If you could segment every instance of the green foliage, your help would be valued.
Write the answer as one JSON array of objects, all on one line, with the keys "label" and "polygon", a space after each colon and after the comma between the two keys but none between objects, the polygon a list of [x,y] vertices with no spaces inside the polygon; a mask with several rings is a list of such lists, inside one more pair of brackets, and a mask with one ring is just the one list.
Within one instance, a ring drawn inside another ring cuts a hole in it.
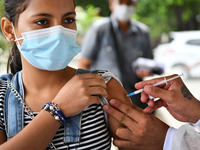
[{"label": "green foliage", "polygon": [[8,59],[8,55],[9,43],[8,42],[2,34],[0,32],[0,66],[2,63],[6,63],[7,57]]},{"label": "green foliage", "polygon": [[2,49],[2,51],[6,51],[8,48],[8,43],[4,36],[0,33],[0,49]]},{"label": "green foliage", "polygon": [[4,0],[0,0],[0,19],[4,14],[4,7],[3,6]]},{"label": "green foliage", "polygon": [[[3,36],[1,32],[0,31],[0,55],[6,51],[7,49],[8,51],[8,43],[4,36]],[[4,4],[3,6],[4,0],[0,0],[0,17],[1,19],[4,15],[4,6],[3,8]],[[1,31],[1,28],[0,30]]]},{"label": "green foliage", "polygon": [[89,5],[86,10],[79,6],[77,6],[77,21],[78,35],[78,39],[80,43],[82,39],[85,34],[90,26],[91,26],[91,24],[101,18],[99,14],[100,13],[100,9],[95,7],[91,5]]},{"label": "green foliage", "polygon": [[99,7],[97,8],[101,9],[100,14],[102,16],[108,16],[110,13],[109,5],[108,4],[109,0],[76,0],[76,5],[79,6],[84,7],[82,8],[87,9],[88,6],[93,5],[95,7]]},{"label": "green foliage", "polygon": [[198,30],[200,26],[200,24],[197,20],[196,17],[200,12],[200,1],[198,0],[149,0],[151,1],[145,0],[139,0],[138,2],[136,14],[137,14],[135,18],[149,26],[151,31],[151,36],[154,38],[159,38],[160,35],[164,32],[168,33],[168,32],[172,31],[191,30]]},{"label": "green foliage", "polygon": [[[0,17],[1,19],[4,15],[4,7],[3,6],[4,0],[0,0]],[[0,31],[1,33],[1,29],[0,27]],[[1,26],[1,22],[0,24]]]},{"label": "green foliage", "polygon": [[[6,63],[7,57],[7,55],[9,47],[8,45],[9,45],[7,41],[4,36],[3,36],[1,32],[1,27],[0,29],[0,66],[2,63]],[[4,15],[4,7],[3,6],[4,0],[0,0],[0,17],[1,19]]]}]

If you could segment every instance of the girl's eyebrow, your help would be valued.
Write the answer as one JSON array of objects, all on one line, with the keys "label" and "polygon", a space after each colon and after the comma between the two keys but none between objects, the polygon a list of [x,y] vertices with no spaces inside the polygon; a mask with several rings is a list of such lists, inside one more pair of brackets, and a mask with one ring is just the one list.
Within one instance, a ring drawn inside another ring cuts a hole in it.
[{"label": "girl's eyebrow", "polygon": [[[41,16],[48,17],[53,17],[53,15],[52,14],[44,13],[37,13],[39,14],[35,14],[30,17],[34,17]],[[63,17],[71,15],[76,15],[76,12],[68,12],[64,14]]]},{"label": "girl's eyebrow", "polygon": [[72,15],[76,15],[76,12],[68,12],[64,14],[63,17],[66,16]]}]

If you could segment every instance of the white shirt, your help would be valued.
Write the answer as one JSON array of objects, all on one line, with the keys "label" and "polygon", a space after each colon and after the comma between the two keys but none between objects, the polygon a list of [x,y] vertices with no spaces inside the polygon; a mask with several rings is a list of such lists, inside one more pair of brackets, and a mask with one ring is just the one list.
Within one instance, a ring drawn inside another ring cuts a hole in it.
[{"label": "white shirt", "polygon": [[[179,148],[182,149],[184,144],[187,143],[187,147],[184,147],[184,149],[188,149],[188,147],[195,149],[195,147],[196,147],[200,146],[195,143],[200,143],[200,138],[197,137],[200,137],[200,119],[197,123],[193,124],[188,124],[184,125],[177,129],[170,127],[167,132],[163,148],[163,150],[172,150],[174,149],[179,150]],[[193,130],[192,131],[192,132],[189,131]],[[187,137],[187,138],[185,137],[186,135]],[[198,139],[199,141],[199,142],[197,141]],[[195,142],[194,140],[195,138]],[[197,134],[194,134],[195,133]]]}]

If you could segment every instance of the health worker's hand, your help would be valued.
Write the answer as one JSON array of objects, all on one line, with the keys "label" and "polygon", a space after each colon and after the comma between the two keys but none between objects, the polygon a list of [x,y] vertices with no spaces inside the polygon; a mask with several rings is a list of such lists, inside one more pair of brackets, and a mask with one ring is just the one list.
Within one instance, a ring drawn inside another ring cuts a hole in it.
[{"label": "health worker's hand", "polygon": [[133,104],[128,106],[123,103],[119,101],[115,100],[112,99],[110,102],[110,106],[106,105],[104,105],[103,109],[111,116],[113,117],[121,123],[125,125],[125,127],[118,128],[116,131],[116,136],[117,134],[118,139],[114,139],[114,145],[122,149],[146,150],[159,150],[163,149],[163,146],[166,134],[169,127],[169,126],[164,123],[155,117],[151,114],[144,113],[141,109],[134,105]]},{"label": "health worker's hand", "polygon": [[82,74],[80,75],[75,75],[71,80],[67,82],[64,86],[59,92],[54,99],[53,102],[58,105],[61,110],[65,115],[66,117],[73,116],[79,113],[89,106],[93,104],[99,104],[101,103],[101,99],[95,95],[101,95],[107,98],[107,94],[105,81],[103,77],[97,74]]},{"label": "health worker's hand", "polygon": [[[135,86],[138,90],[144,88],[144,92],[142,92],[141,97],[141,101],[145,103],[146,102],[147,102],[149,106],[143,110],[146,113],[150,113],[158,108],[162,107],[163,106],[170,112],[173,117],[180,121],[187,122],[196,123],[200,118],[200,103],[190,92],[183,82],[181,78],[178,78],[167,82],[167,86],[166,84],[164,84],[158,87],[152,86],[152,84],[154,84],[163,80],[163,77],[155,79],[154,79],[137,83]],[[154,102],[153,100],[149,99],[149,95],[160,99]],[[171,76],[167,76],[166,79],[176,76],[177,75],[173,75]]]}]

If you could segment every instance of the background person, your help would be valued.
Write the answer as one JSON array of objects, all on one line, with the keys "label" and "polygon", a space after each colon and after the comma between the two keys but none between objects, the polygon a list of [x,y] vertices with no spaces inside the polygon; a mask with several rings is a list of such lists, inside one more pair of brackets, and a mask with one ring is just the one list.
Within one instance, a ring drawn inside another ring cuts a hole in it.
[{"label": "background person", "polygon": [[[132,64],[138,57],[153,58],[150,41],[149,35],[149,31],[148,27],[140,22],[136,21],[131,21],[131,17],[135,11],[136,5],[136,0],[109,0],[109,7],[112,12],[111,16],[100,20],[94,23],[89,30],[84,38],[82,46],[82,51],[81,53],[82,57],[79,64],[80,68],[88,69],[89,67],[91,70],[98,69],[105,69],[110,71],[117,75],[121,80],[125,89],[129,93],[135,90],[134,84],[140,81],[145,77],[151,75],[150,71],[140,69],[136,70],[133,69]],[[144,109],[147,105],[136,100],[140,98],[140,94],[135,96],[131,97],[134,104]]]},{"label": "background person", "polygon": [[[139,109],[134,105],[130,106],[124,104],[116,100],[111,100],[110,102],[111,106],[104,106],[104,110],[120,122],[124,124],[128,128],[117,128],[116,135],[120,138],[115,140],[114,139],[114,144],[122,148],[129,148],[153,150],[161,149],[168,150],[194,150],[199,149],[200,145],[199,138],[200,140],[200,103],[189,91],[180,78],[173,80],[168,82],[168,86],[164,84],[158,88],[151,85],[163,80],[162,78],[155,79],[141,82],[136,84],[137,89],[145,88],[141,98],[142,102],[148,102],[149,106],[143,111]],[[166,107],[173,117],[180,121],[192,123],[184,125],[177,129],[170,127],[149,113],[153,111],[162,106]],[[159,98],[161,99],[155,102],[149,99],[148,95]],[[169,76],[165,79],[171,78],[173,76]]]}]

